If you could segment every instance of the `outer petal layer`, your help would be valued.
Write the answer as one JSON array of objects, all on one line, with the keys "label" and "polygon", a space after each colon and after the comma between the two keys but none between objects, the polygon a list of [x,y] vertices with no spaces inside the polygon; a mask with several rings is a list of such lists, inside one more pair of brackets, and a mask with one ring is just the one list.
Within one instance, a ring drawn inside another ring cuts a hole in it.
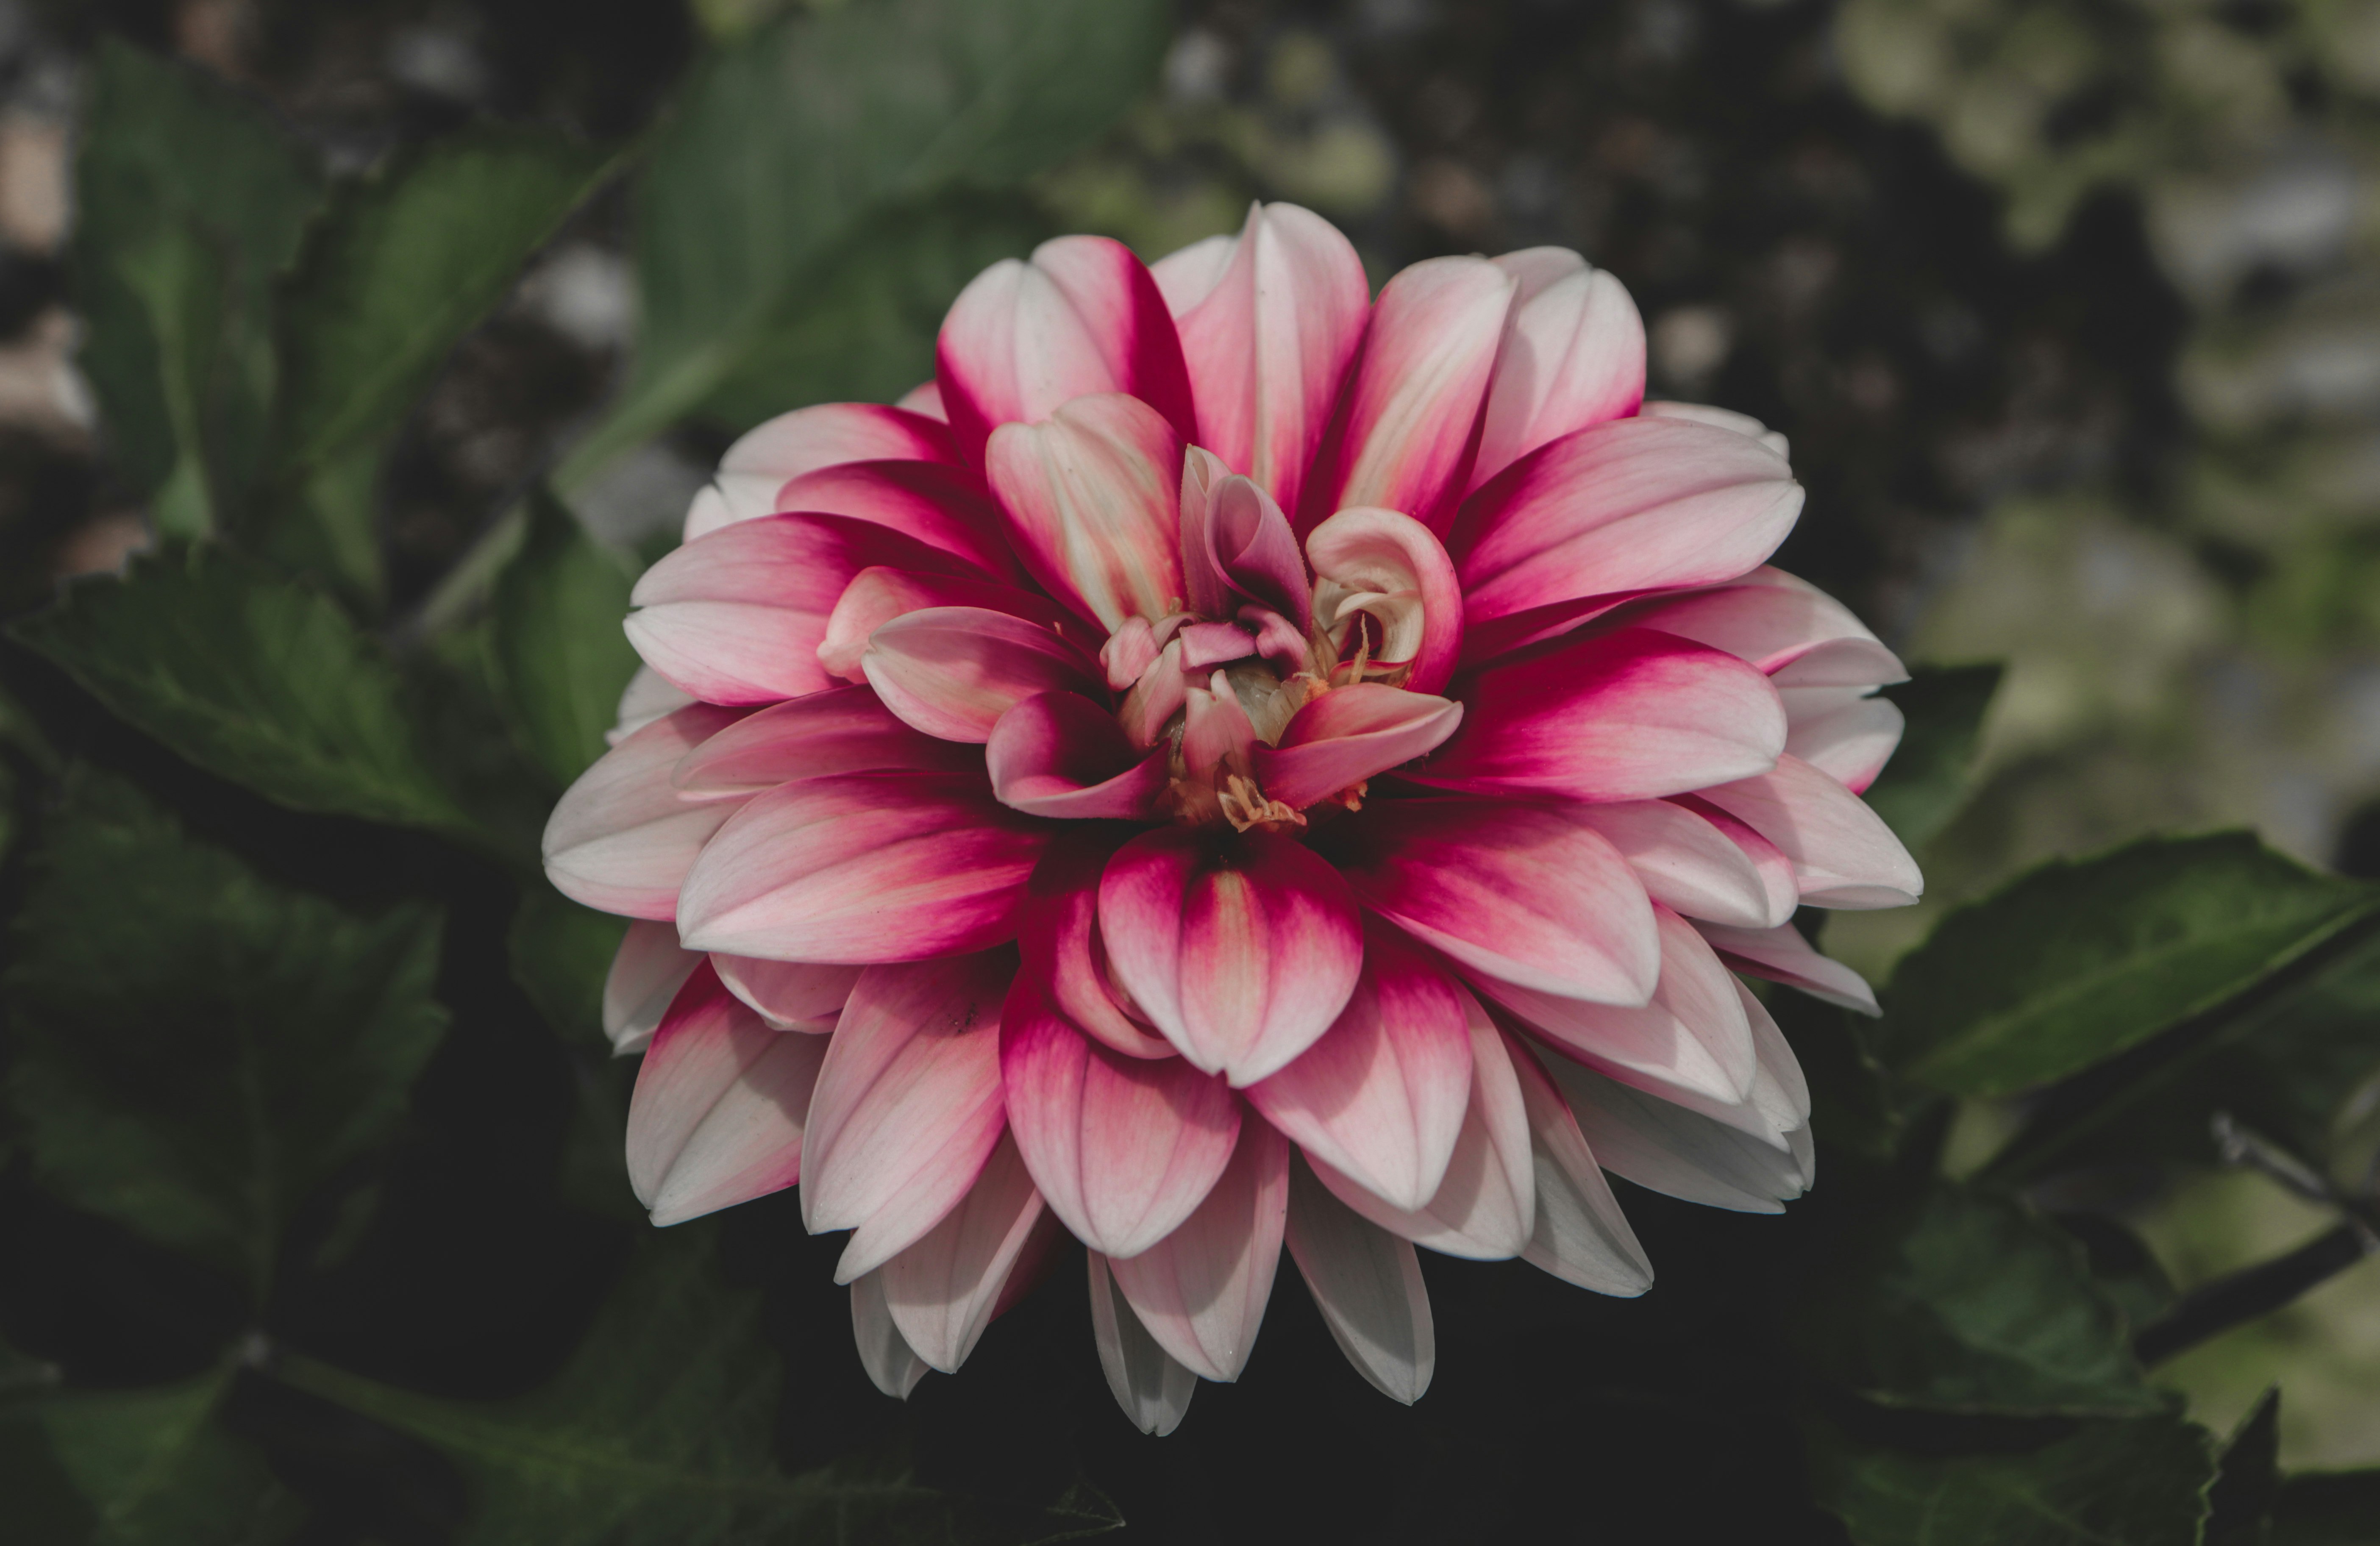
[{"label": "outer petal layer", "polygon": [[888,1309],[903,1338],[927,1365],[953,1373],[968,1356],[993,1316],[1006,1284],[1044,1212],[1043,1204],[1013,1143],[1003,1136],[964,1199],[933,1228],[879,1269]]},{"label": "outer petal layer", "polygon": [[1293,1158],[1287,1245],[1337,1345],[1365,1379],[1390,1397],[1410,1406],[1425,1393],[1435,1371],[1434,1321],[1413,1244],[1366,1221],[1333,1196],[1303,1161]]},{"label": "outer petal layer", "polygon": [[1571,432],[1633,414],[1642,398],[1646,367],[1643,320],[1623,286],[1607,272],[1590,269],[1575,252],[1540,247],[1493,260],[1520,281],[1490,387],[1470,486],[1475,488],[1522,456]]},{"label": "outer petal layer", "polygon": [[1160,1244],[1135,1258],[1108,1260],[1118,1286],[1155,1341],[1171,1356],[1201,1377],[1226,1382],[1236,1380],[1253,1348],[1281,1250],[1287,1205],[1289,1145],[1263,1122],[1244,1122],[1237,1146],[1222,1176],[1189,1220]]},{"label": "outer petal layer", "polygon": [[676,711],[632,734],[589,768],[565,793],[548,821],[541,843],[546,874],[560,892],[587,906],[635,918],[661,920],[674,917],[682,884],[704,846],[743,802],[736,798],[695,799],[682,795],[671,783],[671,773],[685,754],[741,717],[734,711],[698,704]]}]

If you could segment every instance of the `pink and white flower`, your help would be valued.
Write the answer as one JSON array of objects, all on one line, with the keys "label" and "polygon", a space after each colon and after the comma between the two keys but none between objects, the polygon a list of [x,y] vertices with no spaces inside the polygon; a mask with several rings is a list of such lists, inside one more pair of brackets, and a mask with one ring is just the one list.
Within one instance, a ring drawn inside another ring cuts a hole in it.
[{"label": "pink and white flower", "polygon": [[1740,971],[1873,1013],[1868,987],[1791,928],[1797,907],[1895,907],[1920,891],[1912,859],[1859,797],[1898,741],[1897,660],[1839,603],[1766,564],[1803,505],[1779,437],[1724,411],[1643,402],[1643,327],[1619,283],[1558,249],[1417,263],[1371,297],[1354,249],[1315,214],[1279,204],[1148,269],[1115,241],[1067,237],[980,274],[943,323],[936,380],[894,407],[835,404],[790,413],[745,437],[687,514],[686,543],[643,576],[626,627],[647,664],[624,700],[616,744],[554,811],[544,855],[562,892],[634,921],[605,996],[616,1044],[646,1052],[628,1126],[629,1174],[658,1224],[798,1184],[809,1229],[851,1231],[841,1262],[863,1360],[889,1393],[958,1364],[1072,1236],[1085,1246],[1099,1356],[1125,1413],[1152,1432],[1178,1423],[1198,1379],[1234,1380],[1248,1361],[1284,1245],[1353,1364],[1400,1401],[1427,1387],[1435,1342],[1415,1248],[1528,1262],[1597,1293],[1640,1294],[1653,1274],[1603,1175],[1721,1208],[1773,1212],[1812,1182],[1807,1093],[1791,1053]]}]

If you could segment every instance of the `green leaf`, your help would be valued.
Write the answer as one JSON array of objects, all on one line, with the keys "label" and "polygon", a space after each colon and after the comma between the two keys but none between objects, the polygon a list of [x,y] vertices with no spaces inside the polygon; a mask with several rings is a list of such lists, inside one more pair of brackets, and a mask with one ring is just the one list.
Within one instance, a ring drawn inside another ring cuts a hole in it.
[{"label": "green leaf", "polygon": [[787,307],[755,336],[746,356],[703,404],[701,412],[739,432],[794,407],[821,401],[890,401],[933,375],[935,338],[952,300],[977,274],[1002,258],[1022,255],[1051,232],[1038,217],[1014,201],[953,196],[921,209],[893,210],[870,221],[820,263],[814,276],[797,287]]},{"label": "green leaf", "polygon": [[278,333],[283,383],[277,451],[284,476],[298,481],[300,503],[328,527],[321,536],[342,579],[368,596],[378,596],[379,566],[369,496],[382,444],[391,438],[455,344],[504,298],[526,262],[589,193],[610,165],[608,154],[544,130],[481,126],[435,142],[340,190],[309,238],[303,257],[283,293]]},{"label": "green leaf", "polygon": [[69,1201],[245,1274],[261,1294],[294,1207],[343,1164],[382,1140],[404,1110],[411,1083],[443,1033],[446,1013],[431,997],[439,955],[440,914],[424,905],[401,905],[367,917],[266,881],[229,853],[192,839],[127,785],[89,775],[78,782],[66,810],[46,823],[23,907],[15,920],[7,988],[17,1044],[7,1091],[42,1180]]},{"label": "green leaf", "polygon": [[2205,1431],[2172,1417],[2085,1424],[2070,1435],[2025,1452],[1937,1456],[1864,1445],[1820,1420],[1808,1422],[1813,1486],[1818,1502],[1843,1520],[1854,1546],[2197,1546],[2207,1508],[2204,1495],[2214,1468]]},{"label": "green leaf", "polygon": [[2121,1311],[2094,1280],[2077,1244],[2016,1199],[1942,1186],[1915,1204],[1876,1210],[1855,1236],[1836,1248],[1835,1259],[1802,1306],[1794,1329],[1797,1349],[1815,1373],[1863,1398],[1884,1406],[1957,1413],[2021,1416],[2116,1416],[2159,1410],[2166,1398],[2143,1385]]},{"label": "green leaf", "polygon": [[2274,1503],[2272,1546],[2380,1546],[2380,1468],[2351,1471],[2293,1474],[2283,1479]]},{"label": "green leaf", "polygon": [[73,584],[61,605],[12,624],[13,636],[59,665],[116,714],[196,764],[295,809],[468,834],[468,821],[429,770],[400,702],[396,675],[376,649],[324,595],[273,578],[216,547],[165,550],[136,560],[124,578],[96,578]]},{"label": "green leaf", "polygon": [[234,1377],[227,1368],[184,1385],[135,1391],[57,1394],[44,1404],[37,1418],[59,1467],[91,1509],[92,1524],[85,1539],[98,1546],[258,1546],[291,1539],[304,1521],[304,1506],[276,1481],[258,1452],[225,1430],[217,1416]]},{"label": "green leaf", "polygon": [[2210,1512],[2204,1546],[2267,1546],[2271,1540],[2271,1512],[2279,1485],[2277,1458],[2279,1390],[2270,1389],[2239,1425],[2220,1455],[2217,1477],[2208,1494]]},{"label": "green leaf", "polygon": [[1097,135],[1148,86],[1172,30],[1172,7],[1159,0],[859,0],[785,17],[722,48],[697,71],[653,143],[638,204],[638,256],[642,304],[641,342],[633,374],[609,418],[573,455],[558,480],[567,493],[616,455],[713,399],[771,344],[773,323],[806,313],[804,288],[817,284],[821,262],[881,210],[921,202],[951,188],[1009,189]]},{"label": "green leaf", "polygon": [[2144,840],[2094,858],[2042,865],[1996,895],[1951,914],[1897,968],[1884,993],[1885,1058],[1896,1070],[1944,1092],[1969,1097],[2003,1096],[2069,1075],[2115,1055],[2188,1016],[2229,999],[2380,907],[2376,888],[2310,870],[2240,833],[2196,838]]},{"label": "green leaf", "polygon": [[318,169],[261,104],[190,67],[161,59],[110,37],[93,55],[76,176],[77,226],[69,260],[78,305],[88,330],[79,361],[97,394],[112,460],[134,489],[152,501],[162,529],[188,535],[207,530],[217,510],[242,498],[258,472],[273,392],[270,304],[273,277],[290,262],[322,189]]},{"label": "green leaf", "polygon": [[512,974],[556,1032],[610,1051],[601,1029],[602,987],[627,925],[625,919],[587,908],[541,883],[526,887],[510,931],[509,945]]},{"label": "green leaf", "polygon": [[1983,722],[2004,674],[2001,665],[1993,663],[1944,668],[1917,667],[1910,681],[1886,688],[1878,695],[1899,705],[1907,721],[1900,745],[1865,796],[1868,802],[1910,848],[1920,848],[1954,818],[1968,795]]},{"label": "green leaf", "polygon": [[644,1235],[637,1260],[570,1362],[547,1388],[520,1401],[473,1406],[398,1391],[320,1364],[292,1359],[279,1371],[292,1383],[435,1444],[462,1468],[473,1491],[472,1513],[456,1546],[706,1546],[747,1540],[1038,1543],[1100,1533],[1122,1523],[1107,1501],[1081,1487],[1045,1505],[935,1491],[893,1467],[844,1464],[792,1476],[781,1471],[769,1454],[781,1379],[778,1360],[759,1331],[759,1296],[717,1283],[708,1232],[683,1230]]},{"label": "green leaf", "polygon": [[620,696],[638,663],[623,627],[633,581],[622,558],[593,540],[566,509],[542,491],[532,496],[527,541],[498,578],[492,641],[504,695],[518,740],[558,788],[568,784],[606,750],[605,733],[616,720]]}]

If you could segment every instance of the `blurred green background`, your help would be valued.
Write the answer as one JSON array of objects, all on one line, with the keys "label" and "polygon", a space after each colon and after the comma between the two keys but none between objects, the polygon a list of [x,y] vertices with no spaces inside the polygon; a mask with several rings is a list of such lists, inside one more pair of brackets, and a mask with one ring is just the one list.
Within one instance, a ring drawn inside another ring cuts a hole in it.
[{"label": "blurred green background", "polygon": [[[1839,918],[1829,945],[1877,978],[1949,907],[2039,859],[2146,833],[2245,823],[2304,858],[2380,877],[2380,0],[1360,0],[1310,5],[1184,0],[1158,87],[1099,144],[1037,179],[1029,201],[951,200],[899,220],[942,222],[898,267],[847,262],[820,278],[837,301],[703,396],[691,422],[641,445],[605,414],[640,323],[628,253],[637,213],[616,188],[575,215],[499,312],[452,357],[395,444],[373,505],[393,615],[437,606],[437,582],[549,468],[599,535],[651,551],[733,433],[781,408],[832,396],[892,397],[929,372],[932,328],[951,293],[982,264],[1062,229],[1112,233],[1150,258],[1237,224],[1252,197],[1305,202],[1349,230],[1377,279],[1430,254],[1561,243],[1621,276],[1648,321],[1654,392],[1753,412],[1791,435],[1810,512],[1779,561],[1844,596],[1914,663],[2006,662],[1966,810],[1929,846],[1924,908]],[[111,567],[165,516],[100,449],[65,282],[75,236],[70,161],[91,50],[109,33],[188,57],[267,98],[334,171],[357,169],[482,116],[561,126],[604,144],[639,134],[706,41],[740,35],[787,7],[766,0],[424,3],[224,0],[79,5],[5,0],[0,21],[0,611],[15,611],[60,574]],[[2281,1453],[2289,1467],[2380,1463],[2380,1262],[2369,1261],[2304,1300],[2166,1366],[2202,1421],[2225,1431],[2274,1377],[2286,1388]],[[2316,1236],[2328,1220],[2252,1173],[2144,1180],[2123,1203],[2183,1287]],[[2338,1152],[2362,1164],[2380,1143],[2380,1085],[2345,1103]],[[1960,1140],[1985,1152],[1995,1118],[1976,1111]]]}]

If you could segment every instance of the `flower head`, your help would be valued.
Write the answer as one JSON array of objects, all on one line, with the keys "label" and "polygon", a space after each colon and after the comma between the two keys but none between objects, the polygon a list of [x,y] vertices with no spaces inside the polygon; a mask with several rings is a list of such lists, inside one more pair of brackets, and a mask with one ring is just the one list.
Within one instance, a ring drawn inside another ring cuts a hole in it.
[{"label": "flower head", "polygon": [[1620,285],[1559,249],[1417,263],[1371,298],[1354,250],[1319,217],[1279,204],[1148,269],[1112,240],[1067,237],[976,278],[942,325],[936,381],[894,407],[841,404],[794,411],[739,441],[687,516],[685,544],[642,578],[626,627],[648,666],[625,696],[615,747],[562,800],[545,837],[548,872],[566,895],[635,919],[607,989],[607,1018],[623,1051],[650,1041],[629,1121],[630,1175],[659,1224],[797,1184],[809,1229],[852,1231],[842,1261],[863,1359],[890,1392],[962,1362],[988,1322],[1045,1269],[1061,1231],[1085,1244],[1101,1358],[1127,1415],[1155,1431],[1178,1422],[1197,1378],[1232,1380],[1247,1360],[1285,1242],[1347,1356],[1381,1390],[1409,1402],[1428,1383],[1434,1339],[1414,1248],[1525,1260],[1598,1293],[1639,1294],[1652,1274],[1602,1173],[1717,1207],[1774,1211],[1812,1179],[1803,1080],[1743,971],[1873,1012],[1867,987],[1790,927],[1796,907],[1893,907],[1920,889],[1909,856],[1858,797],[1898,741],[1897,661],[1837,603],[1765,564],[1801,509],[1780,437],[1724,411],[1643,402],[1643,327]]}]

